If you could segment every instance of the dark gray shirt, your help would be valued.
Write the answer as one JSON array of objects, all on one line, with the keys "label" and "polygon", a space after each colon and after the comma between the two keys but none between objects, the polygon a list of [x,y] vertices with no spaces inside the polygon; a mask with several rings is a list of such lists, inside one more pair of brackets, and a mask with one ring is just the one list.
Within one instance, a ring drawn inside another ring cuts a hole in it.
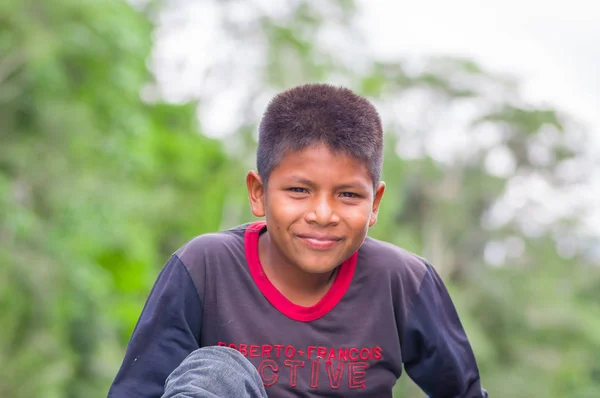
[{"label": "dark gray shirt", "polygon": [[270,397],[391,397],[393,388],[404,367],[409,376],[431,397],[484,397],[475,358],[452,302],[442,281],[431,265],[421,258],[390,244],[367,238],[359,250],[340,266],[332,287],[319,303],[311,307],[301,307],[290,302],[272,285],[264,273],[258,257],[258,238],[266,226],[259,222],[238,227],[231,230],[196,237],[175,253],[163,269],[150,295],[131,338],[123,364],[109,392],[109,397],[160,397],[166,378],[191,351],[203,346],[222,345],[237,349],[257,368]]}]

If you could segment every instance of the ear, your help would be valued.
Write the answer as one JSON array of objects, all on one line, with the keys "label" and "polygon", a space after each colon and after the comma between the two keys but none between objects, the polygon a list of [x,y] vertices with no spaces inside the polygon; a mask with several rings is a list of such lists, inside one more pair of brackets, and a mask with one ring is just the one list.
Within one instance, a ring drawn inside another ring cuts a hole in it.
[{"label": "ear", "polygon": [[385,188],[385,182],[382,181],[378,183],[378,185],[375,194],[372,207],[372,211],[369,222],[369,227],[372,227],[376,222],[380,203],[384,194]]},{"label": "ear", "polygon": [[250,171],[247,175],[246,182],[251,209],[253,214],[257,217],[265,217],[265,196],[264,194],[265,186],[259,174],[254,171]]}]

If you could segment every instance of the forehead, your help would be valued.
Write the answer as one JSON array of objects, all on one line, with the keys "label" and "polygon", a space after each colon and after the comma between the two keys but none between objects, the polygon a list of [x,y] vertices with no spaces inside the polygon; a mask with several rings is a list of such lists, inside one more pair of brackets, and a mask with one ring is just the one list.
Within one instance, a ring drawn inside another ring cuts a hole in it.
[{"label": "forehead", "polygon": [[367,164],[362,160],[341,151],[333,151],[324,144],[319,144],[302,149],[298,151],[291,151],[283,154],[278,166],[273,169],[269,178],[282,180],[297,179],[306,179],[318,184],[329,185],[352,182],[367,186],[371,186],[373,182]]}]

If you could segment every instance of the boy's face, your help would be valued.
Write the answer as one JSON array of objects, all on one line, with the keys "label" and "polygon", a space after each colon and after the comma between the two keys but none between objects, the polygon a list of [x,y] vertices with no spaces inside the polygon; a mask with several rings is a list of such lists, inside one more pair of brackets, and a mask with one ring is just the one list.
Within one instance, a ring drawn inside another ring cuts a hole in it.
[{"label": "boy's face", "polygon": [[256,217],[266,217],[269,235],[275,249],[280,258],[307,273],[326,273],[331,271],[355,252],[364,241],[369,227],[375,224],[379,205],[386,185],[381,181],[374,193],[372,179],[365,164],[356,158],[340,153],[333,153],[324,145],[316,145],[303,150],[285,155],[278,167],[271,171],[266,189],[259,175],[255,172],[249,172],[247,182],[252,211]]}]

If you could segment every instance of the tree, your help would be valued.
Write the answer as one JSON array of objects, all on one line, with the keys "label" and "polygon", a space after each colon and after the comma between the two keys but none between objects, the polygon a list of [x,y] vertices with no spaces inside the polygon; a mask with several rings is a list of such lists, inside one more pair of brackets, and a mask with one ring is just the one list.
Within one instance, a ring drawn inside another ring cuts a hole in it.
[{"label": "tree", "polygon": [[11,365],[0,375],[0,395],[18,397],[61,397],[102,396],[122,359],[122,352],[158,269],[172,251],[195,234],[218,228],[228,181],[227,159],[220,143],[199,135],[194,105],[146,104],[139,95],[151,77],[144,62],[150,50],[151,26],[146,17],[119,0],[80,2],[64,0],[45,4],[11,1],[0,7],[2,57],[0,64],[2,143],[0,154],[0,216],[1,311],[0,362]]}]

